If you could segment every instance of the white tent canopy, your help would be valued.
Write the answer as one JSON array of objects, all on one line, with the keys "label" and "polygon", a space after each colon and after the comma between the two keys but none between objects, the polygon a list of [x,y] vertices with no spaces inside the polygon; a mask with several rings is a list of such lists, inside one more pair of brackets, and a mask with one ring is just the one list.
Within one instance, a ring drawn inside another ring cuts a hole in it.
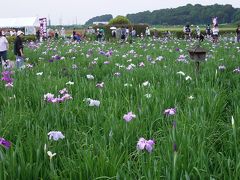
[{"label": "white tent canopy", "polygon": [[32,27],[39,27],[39,21],[37,17],[25,17],[21,18],[0,18],[0,28],[15,28]]}]

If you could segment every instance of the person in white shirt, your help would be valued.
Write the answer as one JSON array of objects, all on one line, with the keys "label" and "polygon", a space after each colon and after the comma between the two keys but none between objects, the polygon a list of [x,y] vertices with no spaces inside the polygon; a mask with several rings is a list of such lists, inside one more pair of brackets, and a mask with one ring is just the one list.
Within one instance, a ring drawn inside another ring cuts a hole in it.
[{"label": "person in white shirt", "polygon": [[5,63],[7,59],[7,51],[9,46],[8,41],[4,35],[4,34],[1,30],[0,33],[0,64],[2,63],[2,59]]},{"label": "person in white shirt", "polygon": [[125,41],[127,41],[129,36],[129,34],[130,32],[128,27],[126,27],[126,29],[125,33],[126,31],[125,36]]},{"label": "person in white shirt", "polygon": [[149,27],[146,27],[145,33],[146,37],[150,37],[151,34],[150,31]]},{"label": "person in white shirt", "polygon": [[64,40],[66,36],[66,35],[64,27],[62,27],[61,31],[61,35]]},{"label": "person in white shirt", "polygon": [[212,31],[212,37],[213,43],[217,43],[218,42],[219,30],[218,26],[216,25],[217,26],[213,26]]},{"label": "person in white shirt", "polygon": [[197,39],[201,38],[200,37],[201,31],[198,25],[196,28]]}]

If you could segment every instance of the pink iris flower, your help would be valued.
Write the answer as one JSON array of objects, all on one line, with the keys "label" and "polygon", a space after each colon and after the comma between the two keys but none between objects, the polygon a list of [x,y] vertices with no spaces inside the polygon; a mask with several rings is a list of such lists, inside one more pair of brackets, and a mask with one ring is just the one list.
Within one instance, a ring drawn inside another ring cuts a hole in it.
[{"label": "pink iris flower", "polygon": [[129,113],[124,115],[123,118],[126,122],[130,122],[132,119],[136,118],[136,115],[131,112],[129,112]]},{"label": "pink iris flower", "polygon": [[137,148],[138,150],[142,150],[146,149],[149,153],[151,153],[155,144],[154,140],[150,140],[152,139],[148,140],[144,139],[145,138],[140,138],[137,144]]}]

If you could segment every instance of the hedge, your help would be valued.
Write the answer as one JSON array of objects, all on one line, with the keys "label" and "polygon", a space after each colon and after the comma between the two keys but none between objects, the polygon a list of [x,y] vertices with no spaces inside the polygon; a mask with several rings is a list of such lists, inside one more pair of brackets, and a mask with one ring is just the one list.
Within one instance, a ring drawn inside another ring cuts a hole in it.
[{"label": "hedge", "polygon": [[[23,36],[23,42],[37,41],[36,40],[36,36],[34,35],[25,35],[27,36]],[[7,39],[9,43],[9,44],[14,42],[16,38],[16,36],[8,36]]]},{"label": "hedge", "polygon": [[[171,30],[170,32],[172,37],[175,37],[180,39],[184,38],[184,32],[182,30],[176,29],[178,30]],[[220,28],[220,35],[224,36],[235,35],[236,31],[235,29],[223,29],[221,30]],[[151,35],[153,36],[155,31],[156,33],[157,31],[158,36],[160,37],[164,37],[166,33],[166,30],[151,30]],[[196,37],[196,31],[192,31],[192,37]],[[206,33],[204,29],[203,31],[202,29],[201,34],[205,35]]]}]

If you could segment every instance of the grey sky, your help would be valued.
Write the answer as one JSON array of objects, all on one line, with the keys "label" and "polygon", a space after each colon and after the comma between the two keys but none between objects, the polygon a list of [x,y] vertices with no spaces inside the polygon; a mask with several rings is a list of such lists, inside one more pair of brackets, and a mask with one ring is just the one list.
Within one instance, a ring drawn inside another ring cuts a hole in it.
[{"label": "grey sky", "polygon": [[49,16],[53,24],[72,24],[77,22],[83,24],[89,19],[95,16],[106,14],[112,14],[113,16],[120,15],[125,15],[129,13],[134,13],[147,10],[154,10],[166,8],[172,8],[185,5],[189,3],[194,4],[201,4],[206,5],[218,3],[219,4],[230,4],[236,7],[240,8],[240,0],[181,0],[138,0],[140,1],[134,0],[83,0],[85,1],[77,0],[69,0],[65,1],[57,0],[42,0],[38,1],[34,0],[1,0],[1,5],[0,18],[15,17],[27,17],[32,16],[45,17]]}]

